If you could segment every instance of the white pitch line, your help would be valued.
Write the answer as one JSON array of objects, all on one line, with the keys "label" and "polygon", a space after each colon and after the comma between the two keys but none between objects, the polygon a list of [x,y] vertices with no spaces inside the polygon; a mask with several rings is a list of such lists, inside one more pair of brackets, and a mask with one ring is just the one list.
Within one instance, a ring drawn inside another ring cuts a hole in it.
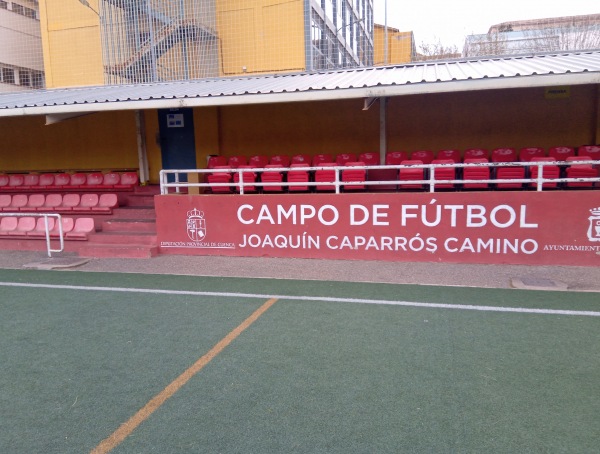
[{"label": "white pitch line", "polygon": [[259,294],[224,292],[212,292],[134,288],[82,286],[24,283],[0,282],[0,287],[42,288],[64,290],[93,291],[158,294],[171,295],[205,296],[227,297],[261,299],[267,299],[271,298],[306,301],[319,301],[336,302],[414,307],[449,309],[495,312],[522,313],[556,315],[568,315],[600,317],[600,312],[594,311],[584,311],[507,307],[502,307],[475,305],[467,305],[436,303],[367,299],[307,296]]}]

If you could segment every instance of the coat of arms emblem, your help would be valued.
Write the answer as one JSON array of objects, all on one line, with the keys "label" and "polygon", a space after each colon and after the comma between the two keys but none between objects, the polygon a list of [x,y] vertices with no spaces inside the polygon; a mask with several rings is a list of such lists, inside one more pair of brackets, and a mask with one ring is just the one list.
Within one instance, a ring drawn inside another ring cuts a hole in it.
[{"label": "coat of arms emblem", "polygon": [[187,233],[189,238],[193,241],[201,241],[205,239],[206,235],[206,221],[204,218],[204,213],[196,208],[187,212]]},{"label": "coat of arms emblem", "polygon": [[588,219],[590,223],[587,234],[590,241],[600,241],[600,207],[590,209],[591,215]]}]

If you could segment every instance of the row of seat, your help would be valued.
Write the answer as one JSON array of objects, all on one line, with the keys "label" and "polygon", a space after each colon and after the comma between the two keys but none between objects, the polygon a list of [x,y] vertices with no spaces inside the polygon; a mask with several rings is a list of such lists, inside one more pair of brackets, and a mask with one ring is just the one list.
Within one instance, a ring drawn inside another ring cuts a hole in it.
[{"label": "row of seat", "polygon": [[35,193],[30,194],[0,194],[0,211],[7,212],[38,212],[61,213],[80,213],[111,214],[113,209],[118,207],[118,198],[116,193],[89,193],[79,194],[73,193],[59,194],[53,193],[49,194]]},{"label": "row of seat", "polygon": [[32,192],[55,191],[126,191],[133,190],[139,183],[139,178],[136,172],[110,172],[106,173],[96,172],[78,172],[74,173],[41,173],[43,174],[32,173],[0,174],[0,192]]},{"label": "row of seat", "polygon": [[[336,180],[336,174],[335,163],[321,163],[318,170],[311,172],[306,169],[308,164],[290,164],[289,170],[283,170],[277,165],[267,165],[264,169],[274,169],[261,172],[247,171],[237,172],[229,166],[217,166],[212,170],[219,170],[208,174],[207,179],[213,193],[229,193],[233,190],[239,191],[240,188],[229,183],[239,183],[240,174],[244,183],[244,192],[256,192],[260,189],[264,192],[283,192],[286,186],[289,192],[309,191],[313,187],[318,191],[335,191],[335,186],[330,184]],[[372,191],[421,190],[427,186],[422,183],[410,183],[429,179],[429,169],[420,166],[427,164],[420,160],[402,160],[399,165],[406,166],[399,169],[391,168],[360,168],[369,164],[362,162],[346,162],[340,175],[343,191],[367,190]],[[540,167],[536,165],[526,166],[500,166],[495,168],[490,166],[487,158],[467,158],[464,163],[473,165],[462,167],[450,159],[436,159],[430,163],[443,165],[432,169],[434,180],[464,180],[460,185],[452,183],[437,183],[435,189],[488,189],[491,185],[480,180],[519,180],[538,177]],[[564,169],[553,163],[557,160],[552,157],[532,157],[530,163],[549,163],[543,165],[542,176],[549,179],[568,178],[594,178],[598,176],[598,170],[589,164],[576,164],[589,158],[582,156],[573,156],[565,160],[573,163]],[[498,189],[524,189],[524,183],[517,181],[499,181],[493,185]],[[565,184],[567,188],[590,188],[595,185],[593,181],[572,181]],[[545,182],[543,188],[559,188],[559,182]],[[399,183],[367,184],[369,182],[387,181]],[[237,169],[253,168],[249,165],[240,165]],[[534,188],[538,183],[532,182],[526,186]],[[302,184],[309,182],[321,183],[309,186]],[[269,185],[254,185],[258,180]],[[282,185],[286,181],[295,185]],[[342,184],[354,182],[359,184]]]},{"label": "row of seat", "polygon": [[[0,239],[46,239],[46,220],[42,217],[25,216],[21,217],[9,216],[0,217]],[[95,224],[93,218],[82,217],[78,218],[62,217],[60,224],[55,217],[47,217],[48,227],[51,239],[59,236],[60,232],[59,228],[61,224],[64,237],[67,240],[87,240],[89,234],[95,232]]]},{"label": "row of seat", "polygon": [[[547,151],[542,147],[510,148],[497,148],[490,151],[483,148],[472,148],[461,151],[457,149],[448,149],[440,150],[436,153],[431,150],[418,150],[410,153],[403,151],[391,151],[386,153],[384,165],[398,165],[407,160],[419,160],[426,164],[432,163],[436,159],[451,160],[456,163],[463,162],[467,159],[489,159],[493,162],[505,162],[518,161],[527,162],[536,157],[552,157],[559,161],[565,161],[568,157],[579,156],[585,156],[593,160],[600,160],[600,145],[585,145],[578,148],[566,146],[550,147]],[[379,153],[368,152],[357,155],[353,153],[325,154],[317,154],[313,156],[306,154],[298,154],[291,156],[282,154],[269,157],[265,155],[247,156],[240,155],[227,157],[223,156],[209,156],[207,168],[211,169],[220,166],[228,166],[235,168],[248,165],[254,168],[264,168],[269,165],[281,167],[289,167],[294,164],[300,164],[318,166],[323,163],[334,163],[339,166],[343,166],[348,162],[362,162],[366,165],[378,165],[382,164]]]}]

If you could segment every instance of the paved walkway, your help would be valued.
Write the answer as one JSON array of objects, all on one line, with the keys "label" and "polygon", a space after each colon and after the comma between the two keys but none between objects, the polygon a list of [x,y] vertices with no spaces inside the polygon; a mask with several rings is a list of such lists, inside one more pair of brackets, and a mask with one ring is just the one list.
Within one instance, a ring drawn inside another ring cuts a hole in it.
[{"label": "paved walkway", "polygon": [[76,270],[81,271],[214,276],[315,280],[347,281],[499,288],[526,288],[535,289],[589,291],[600,292],[600,267],[534,266],[502,265],[478,265],[435,263],[419,263],[294,259],[184,256],[163,255],[150,259],[84,259],[68,254],[58,254],[49,259],[44,252],[18,251],[0,251],[0,268],[19,269],[23,268]]}]

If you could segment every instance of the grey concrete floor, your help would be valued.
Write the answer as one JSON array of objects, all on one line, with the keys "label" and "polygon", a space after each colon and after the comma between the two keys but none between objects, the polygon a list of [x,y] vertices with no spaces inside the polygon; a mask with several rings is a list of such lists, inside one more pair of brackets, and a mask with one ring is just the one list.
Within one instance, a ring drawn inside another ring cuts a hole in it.
[{"label": "grey concrete floor", "polygon": [[263,258],[190,256],[163,255],[150,259],[84,259],[64,253],[48,258],[45,252],[17,251],[0,251],[0,268],[21,269],[25,268],[105,272],[240,277],[283,279],[346,281],[497,288],[519,288],[600,292],[600,267],[493,265],[456,264],[446,263],[419,263]]}]

